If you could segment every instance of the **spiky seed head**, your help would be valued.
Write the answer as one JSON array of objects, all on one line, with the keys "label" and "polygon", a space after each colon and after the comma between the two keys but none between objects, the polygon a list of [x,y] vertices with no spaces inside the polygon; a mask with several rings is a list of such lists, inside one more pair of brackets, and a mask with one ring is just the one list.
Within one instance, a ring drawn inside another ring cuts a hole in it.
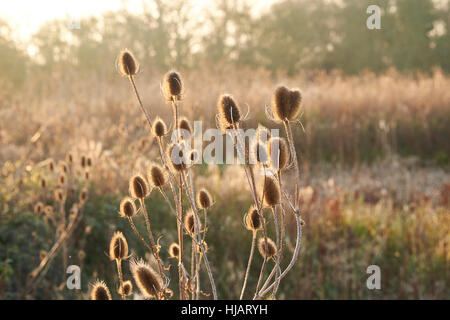
[{"label": "spiky seed head", "polygon": [[159,166],[160,165],[154,164],[152,164],[148,172],[148,180],[151,186],[153,187],[157,187],[159,188],[165,185],[167,181],[167,175],[164,169]]},{"label": "spiky seed head", "polygon": [[287,141],[283,138],[278,137],[274,137],[269,140],[268,147],[268,152],[270,157],[270,161],[273,168],[277,170],[283,170],[287,168],[290,161],[290,153]]},{"label": "spiky seed head", "polygon": [[253,205],[254,206],[251,206],[249,210],[245,216],[245,225],[248,230],[252,231],[256,231],[262,229],[263,223],[262,219],[258,212],[257,208]]},{"label": "spiky seed head", "polygon": [[112,300],[110,292],[104,281],[99,281],[97,280],[93,285],[93,287],[91,293],[91,300]]},{"label": "spiky seed head", "polygon": [[148,183],[144,177],[140,174],[136,174],[130,179],[129,184],[129,190],[131,197],[135,198],[136,199],[143,199],[149,195],[150,189]]},{"label": "spiky seed head", "polygon": [[85,188],[83,188],[80,193],[79,196],[79,201],[82,205],[83,204],[88,200],[88,190]]},{"label": "spiky seed head", "polygon": [[49,218],[53,217],[53,207],[49,205],[48,205],[44,207],[44,214]]},{"label": "spiky seed head", "polygon": [[276,120],[281,121],[295,121],[300,112],[300,108],[302,97],[300,91],[297,89],[289,89],[284,86],[278,86],[275,91],[272,98],[272,112]]},{"label": "spiky seed head", "polygon": [[182,117],[178,122],[178,130],[180,130],[180,132],[181,138],[186,139],[190,139],[190,138],[192,135],[192,128],[190,123],[188,119],[184,117]]},{"label": "spiky seed head", "polygon": [[164,121],[159,117],[157,117],[154,121],[153,123],[152,132],[156,137],[162,137],[167,134],[167,127]]},{"label": "spiky seed head", "polygon": [[128,246],[127,241],[122,232],[118,231],[116,232],[115,232],[111,239],[110,244],[109,253],[111,261],[112,260],[122,260],[127,259],[128,255]]},{"label": "spiky seed head", "polygon": [[231,128],[239,122],[241,117],[240,109],[235,99],[231,95],[227,94],[224,94],[219,97],[217,104],[218,113],[219,117],[219,122],[222,128],[227,128],[225,129]]},{"label": "spiky seed head", "polygon": [[44,204],[41,202],[37,202],[34,207],[34,210],[33,210],[35,214],[40,214],[44,209]]},{"label": "spiky seed head", "polygon": [[134,279],[137,286],[140,290],[144,297],[149,298],[159,296],[163,289],[163,285],[161,277],[145,262],[142,260],[132,260],[130,264],[131,271]]},{"label": "spiky seed head", "polygon": [[205,188],[201,188],[197,194],[197,204],[199,208],[204,209],[209,209],[212,205],[212,199],[210,193]]},{"label": "spiky seed head", "polygon": [[[202,240],[202,242],[204,249],[205,253],[209,252],[208,251],[208,246],[206,242],[207,241]],[[201,251],[201,247],[198,243],[197,248],[197,253],[199,254],[203,254],[202,249]]]},{"label": "spiky seed head", "polygon": [[260,253],[265,259],[269,259],[274,257],[277,253],[277,249],[275,243],[269,238],[267,238],[267,242],[266,242],[264,237],[263,237],[259,239],[258,244],[258,249]]},{"label": "spiky seed head", "polygon": [[67,153],[66,158],[67,163],[71,165],[72,163],[73,165],[73,160],[74,158],[72,153]]},{"label": "spiky seed head", "polygon": [[85,171],[84,174],[84,178],[85,180],[89,180],[90,179],[90,175],[89,171]]},{"label": "spiky seed head", "polygon": [[166,73],[163,80],[163,88],[164,94],[167,100],[169,101],[173,101],[180,100],[183,87],[183,84],[182,79],[180,75],[177,71],[173,70]]},{"label": "spiky seed head", "polygon": [[[185,228],[186,228],[191,235],[193,235],[195,232],[195,218],[193,210],[191,210],[193,209],[189,210],[185,216],[184,221]],[[201,225],[200,221],[198,221],[199,227],[199,229],[201,229]]]},{"label": "spiky seed head", "polygon": [[55,201],[60,202],[62,202],[64,199],[65,195],[63,190],[59,188],[54,191],[54,195]]},{"label": "spiky seed head", "polygon": [[265,176],[263,183],[264,203],[265,205],[269,207],[273,207],[281,203],[281,195],[278,183],[277,182],[274,177],[270,176]]},{"label": "spiky seed head", "polygon": [[133,199],[129,197],[125,197],[121,202],[120,204],[120,208],[119,212],[121,216],[125,218],[129,218],[133,217],[136,213],[137,211],[135,203]]},{"label": "spiky seed head", "polygon": [[118,58],[118,68],[121,74],[126,77],[135,75],[138,71],[139,69],[139,65],[134,56],[128,49],[124,49],[126,50],[121,51]]},{"label": "spiky seed head", "polygon": [[167,158],[169,159],[169,163],[174,171],[179,172],[181,172],[187,169],[187,165],[188,159],[186,158],[185,149],[181,143],[173,143],[168,146],[167,151]]},{"label": "spiky seed head", "polygon": [[59,167],[60,171],[64,174],[67,174],[68,172],[68,166],[66,162],[62,161],[59,162]]},{"label": "spiky seed head", "polygon": [[196,163],[199,156],[199,152],[198,154],[197,150],[193,149],[189,152],[189,159],[191,164],[195,164]]},{"label": "spiky seed head", "polygon": [[266,144],[265,144],[261,142],[255,142],[252,146],[251,150],[252,160],[252,164],[257,164],[261,166],[263,166],[268,165],[269,161],[268,153],[267,151]]},{"label": "spiky seed head", "polygon": [[39,186],[44,189],[44,187],[45,189],[47,184],[45,179],[43,178],[42,177],[39,181]]},{"label": "spiky seed head", "polygon": [[121,295],[127,296],[131,295],[133,287],[132,282],[129,280],[123,282],[122,286],[119,287],[118,292]]},{"label": "spiky seed head", "polygon": [[87,164],[86,161],[87,163],[86,158],[87,160],[86,156],[82,155],[80,161],[81,167],[84,168],[85,168]]},{"label": "spiky seed head", "polygon": [[89,157],[87,157],[86,160],[86,165],[89,167],[93,166],[92,165],[92,159]]},{"label": "spiky seed head", "polygon": [[53,172],[55,168],[55,164],[53,160],[54,159],[49,159],[48,162],[48,169],[52,172]]},{"label": "spiky seed head", "polygon": [[179,245],[175,242],[171,244],[169,248],[169,255],[171,258],[175,258],[178,259],[179,255]]},{"label": "spiky seed head", "polygon": [[61,173],[58,177],[58,184],[62,186],[64,186],[66,182],[66,178],[65,174]]}]

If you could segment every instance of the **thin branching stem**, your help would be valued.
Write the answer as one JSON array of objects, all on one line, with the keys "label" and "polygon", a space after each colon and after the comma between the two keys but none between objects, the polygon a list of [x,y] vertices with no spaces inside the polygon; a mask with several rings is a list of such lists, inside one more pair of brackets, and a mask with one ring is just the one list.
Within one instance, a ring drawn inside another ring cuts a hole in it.
[{"label": "thin branching stem", "polygon": [[251,246],[248,263],[247,266],[243,285],[240,296],[240,300],[242,300],[245,291],[248,278],[249,272],[251,265],[254,253],[254,250],[256,242],[257,231],[255,229],[252,233],[252,239]]}]

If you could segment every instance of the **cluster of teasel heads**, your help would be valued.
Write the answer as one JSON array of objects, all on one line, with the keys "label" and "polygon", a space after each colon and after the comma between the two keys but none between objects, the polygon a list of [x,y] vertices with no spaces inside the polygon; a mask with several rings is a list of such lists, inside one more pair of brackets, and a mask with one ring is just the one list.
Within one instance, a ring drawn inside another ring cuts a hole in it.
[{"label": "cluster of teasel heads", "polygon": [[[143,104],[136,86],[134,79],[139,70],[139,65],[131,52],[126,49],[119,54],[117,65],[119,72],[129,80],[141,110],[145,116],[159,147],[160,164],[152,164],[145,173],[134,174],[129,181],[129,195],[120,202],[120,215],[129,221],[132,230],[152,255],[158,266],[154,268],[141,259],[133,258],[130,263],[131,274],[137,287],[144,298],[167,299],[174,294],[168,288],[169,279],[165,273],[168,269],[159,255],[161,247],[154,237],[145,201],[154,190],[162,195],[175,218],[177,226],[178,241],[171,244],[168,249],[169,257],[178,261],[178,290],[180,299],[199,299],[201,295],[207,295],[200,285],[200,270],[203,265],[206,269],[213,298],[217,299],[216,287],[207,254],[208,248],[206,240],[207,222],[207,211],[214,204],[210,194],[204,187],[195,194],[192,167],[197,155],[195,150],[190,150],[187,142],[191,137],[192,129],[188,119],[179,116],[179,105],[183,95],[183,82],[179,72],[171,71],[165,75],[161,86],[164,97],[172,106],[174,127],[171,137],[176,137],[175,141],[165,141],[169,134],[166,123],[159,117],[152,117]],[[224,94],[218,98],[216,119],[217,127],[225,134],[233,134],[235,138],[234,143],[239,153],[245,155],[244,168],[254,202],[244,217],[245,228],[252,232],[252,243],[240,297],[243,300],[255,247],[258,248],[263,260],[253,299],[259,299],[267,297],[275,298],[281,280],[293,267],[298,257],[300,246],[303,221],[300,217],[299,198],[299,187],[300,175],[297,157],[292,134],[291,123],[297,121],[300,111],[301,95],[299,90],[280,86],[274,92],[270,108],[265,108],[269,119],[284,125],[286,137],[271,137],[268,129],[262,126],[258,127],[255,143],[247,147],[241,131],[244,118],[238,103],[232,95]],[[124,300],[132,291],[131,280],[123,281],[121,261],[128,259],[128,245],[123,234],[118,232],[111,238],[110,251],[111,260],[116,261],[119,281],[118,292]],[[296,219],[297,227],[296,244],[293,255],[288,265],[282,269],[281,265],[285,236],[285,215],[291,211]],[[111,299],[111,294],[103,281],[98,281],[92,286],[91,299]],[[296,171],[296,176],[294,190],[290,192],[282,182],[282,172],[292,168]],[[142,214],[145,220],[148,240],[137,230],[133,218],[138,214]],[[186,270],[186,262],[184,258],[184,239],[186,235],[191,239],[191,249],[190,270]],[[263,214],[268,210],[272,212],[275,234],[275,242],[269,237],[267,220]],[[255,175],[257,169],[264,173],[261,184],[257,187]],[[270,264],[272,268],[265,280],[266,269]],[[190,204],[185,208],[184,196]],[[263,233],[257,242],[258,233]],[[199,217],[202,210],[204,217]]]},{"label": "cluster of teasel heads", "polygon": [[[90,174],[93,164],[92,158],[84,155],[77,157],[72,153],[68,152],[64,160],[56,162],[52,159],[48,159],[40,163],[37,168],[44,166],[44,171],[40,178],[38,183],[41,190],[34,202],[33,207],[34,212],[38,217],[42,217],[47,224],[54,230],[54,238],[49,240],[52,244],[49,251],[42,250],[40,253],[40,264],[29,274],[23,293],[25,297],[31,291],[35,289],[40,279],[42,279],[48,270],[50,265],[60,252],[62,256],[63,273],[65,276],[68,263],[69,250],[68,247],[68,241],[74,230],[81,220],[83,215],[84,207],[88,199],[88,191],[85,186],[90,178]],[[84,259],[85,254],[82,248],[77,255],[81,264]],[[61,279],[64,285],[64,279]],[[66,207],[70,207],[69,211]]]}]

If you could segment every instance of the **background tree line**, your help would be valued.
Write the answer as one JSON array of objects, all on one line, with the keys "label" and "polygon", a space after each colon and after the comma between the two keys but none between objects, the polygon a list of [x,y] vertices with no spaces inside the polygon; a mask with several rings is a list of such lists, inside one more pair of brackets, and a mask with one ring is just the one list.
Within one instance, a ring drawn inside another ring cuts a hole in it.
[{"label": "background tree line", "polygon": [[[66,19],[45,22],[26,44],[20,43],[11,38],[11,29],[5,21],[0,22],[0,81],[16,84],[23,83],[33,67],[50,72],[62,67],[74,66],[81,72],[96,70],[99,74],[112,73],[111,64],[105,62],[114,60],[119,50],[125,47],[131,48],[147,68],[167,69],[173,67],[184,69],[203,67],[212,68],[226,64],[256,68],[264,68],[274,73],[280,71],[292,75],[300,70],[317,69],[333,70],[338,69],[347,74],[356,74],[364,70],[380,72],[392,67],[402,70],[430,71],[432,67],[440,67],[446,72],[450,71],[449,1],[415,0],[344,0],[337,2],[326,0],[281,0],[274,3],[269,10],[256,14],[250,0],[216,0],[213,6],[199,14],[191,4],[182,0],[154,0],[147,2],[139,15],[126,10],[106,13],[99,17],[88,17],[81,20],[81,29],[68,29]],[[370,30],[366,28],[367,6],[377,4],[381,9],[381,30]],[[26,53],[29,46],[33,47],[36,54],[31,57]]]}]

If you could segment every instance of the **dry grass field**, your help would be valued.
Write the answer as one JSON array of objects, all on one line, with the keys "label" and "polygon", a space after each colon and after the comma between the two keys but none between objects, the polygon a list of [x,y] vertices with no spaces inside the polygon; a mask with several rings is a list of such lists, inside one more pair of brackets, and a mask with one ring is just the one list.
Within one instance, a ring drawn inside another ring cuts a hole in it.
[{"label": "dry grass field", "polygon": [[[190,121],[202,120],[203,130],[216,127],[217,100],[222,93],[231,93],[240,104],[242,114],[249,116],[240,122],[244,128],[256,128],[259,123],[267,127],[280,129],[280,135],[286,137],[283,125],[269,120],[264,113],[278,84],[299,88],[302,95],[300,122],[291,122],[300,173],[299,190],[295,191],[295,166],[286,169],[282,176],[286,188],[297,201],[303,222],[300,252],[294,266],[280,282],[276,299],[450,299],[450,211],[450,143],[450,78],[437,69],[430,74],[404,74],[391,70],[378,75],[367,72],[359,76],[348,76],[338,73],[305,73],[292,77],[274,76],[262,70],[226,67],[219,70],[181,70],[183,89],[177,110]],[[156,186],[149,196],[135,203],[147,210],[154,238],[160,247],[157,255],[150,253],[119,213],[121,200],[129,194],[129,179],[134,173],[146,173],[151,165],[160,158],[158,139],[146,121],[126,77],[115,74],[106,79],[62,70],[51,78],[37,76],[16,94],[0,88],[0,266],[0,299],[89,299],[96,279],[104,280],[113,298],[120,299],[121,281],[134,279],[129,261],[139,256],[150,264],[137,266],[158,270],[158,258],[168,269],[163,271],[171,283],[160,280],[161,290],[154,298],[179,298],[179,286],[192,283],[179,284],[179,262],[169,256],[169,245],[180,240],[176,218],[163,195],[172,191],[166,184],[163,193]],[[196,191],[206,187],[214,202],[208,213],[206,232],[207,255],[219,299],[239,298],[246,270],[252,237],[243,220],[254,200],[243,165],[203,164],[191,166],[188,185]],[[159,115],[173,131],[172,106],[161,90],[164,72],[142,68],[134,79],[145,107],[154,118]],[[211,299],[212,293],[207,270],[202,263],[203,252],[191,251],[191,239],[181,228],[185,244],[184,265],[194,285],[186,294],[190,298]],[[285,231],[284,252],[279,262],[284,271],[296,248],[296,217],[283,197],[279,209],[283,206]],[[109,247],[111,238],[118,229],[126,236],[128,257],[114,260],[121,265],[120,278]],[[247,284],[246,299],[255,293],[263,258],[256,249]],[[66,289],[66,268],[69,264],[81,267],[81,290]],[[366,286],[368,265],[378,265],[381,270],[381,290],[369,290]],[[277,229],[270,207],[263,210],[268,234],[275,242]],[[184,206],[183,218],[192,204],[187,193],[180,199],[168,199],[171,204]],[[138,233],[147,236],[145,216],[139,213],[134,219]],[[143,297],[133,281],[133,293],[128,299]],[[266,276],[275,268],[273,259],[267,262]],[[195,288],[198,268],[200,289]],[[205,224],[203,213],[198,217]]]}]

